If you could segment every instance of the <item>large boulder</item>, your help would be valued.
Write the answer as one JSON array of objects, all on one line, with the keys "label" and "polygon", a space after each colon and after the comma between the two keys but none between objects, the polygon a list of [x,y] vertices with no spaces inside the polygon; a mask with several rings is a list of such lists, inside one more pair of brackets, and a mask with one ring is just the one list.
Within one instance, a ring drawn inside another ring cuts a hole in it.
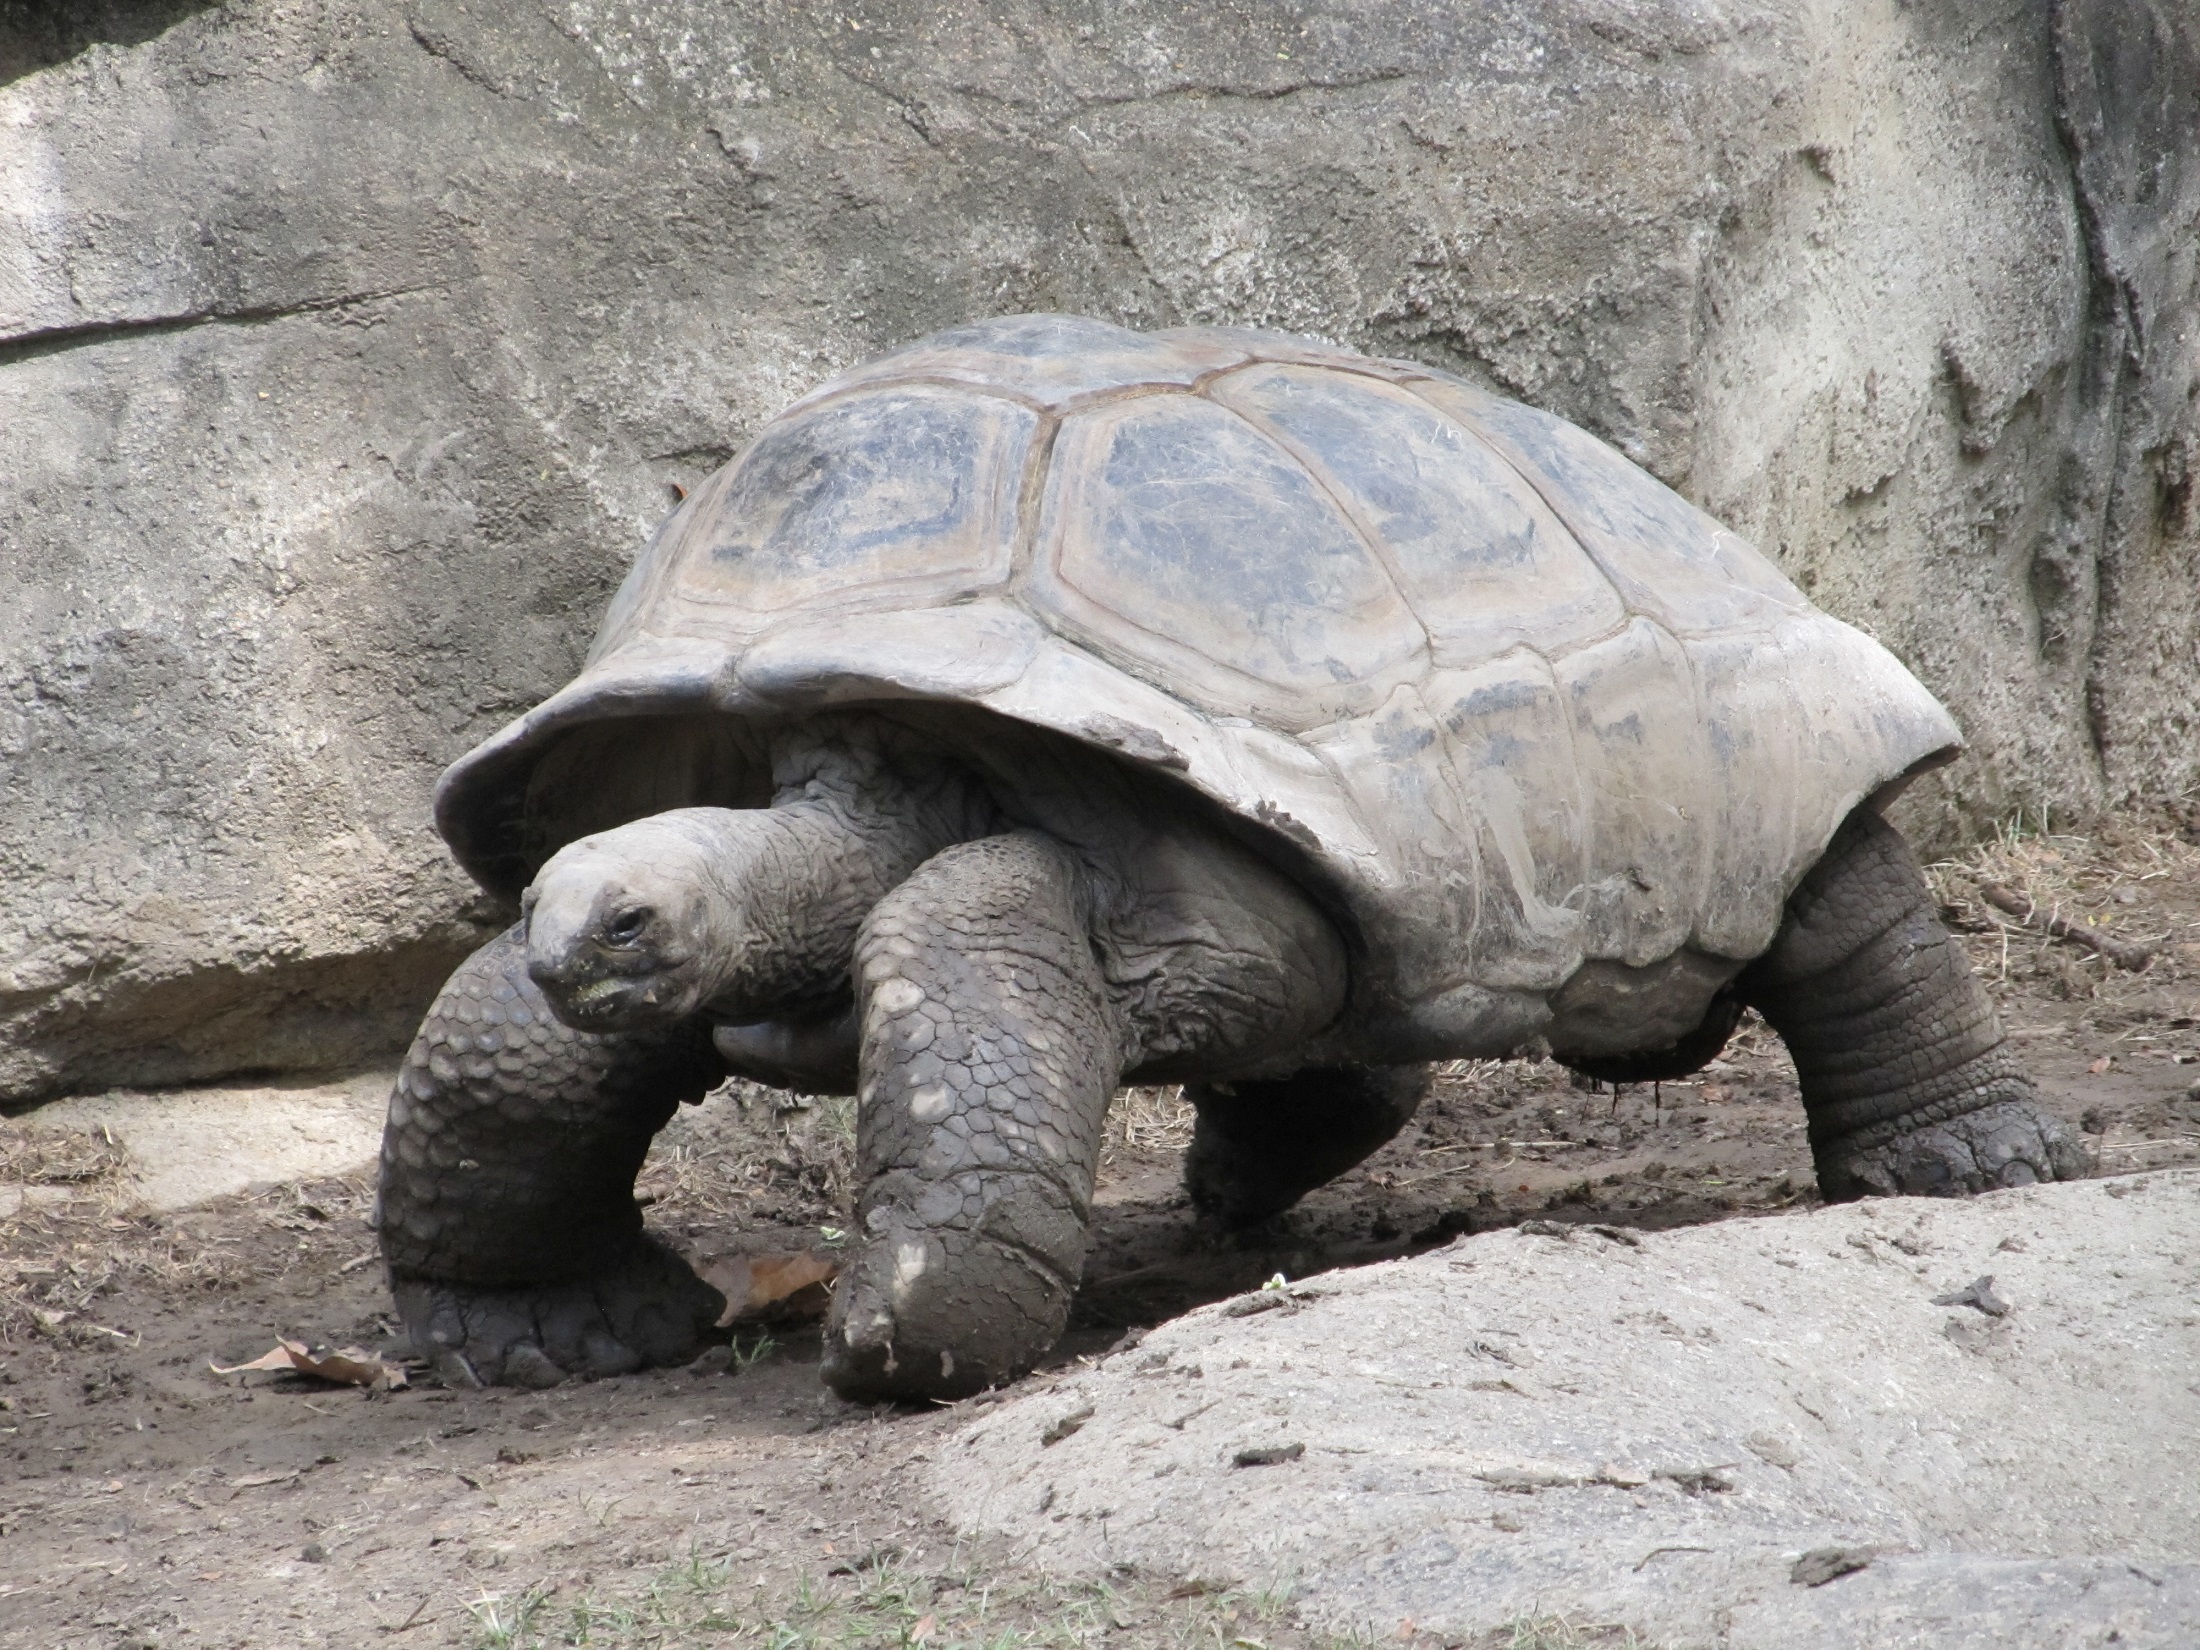
[{"label": "large boulder", "polygon": [[1656,1234],[1539,1224],[1197,1310],[1092,1367],[1022,1387],[941,1452],[927,1475],[948,1516],[966,1530],[1006,1536],[1045,1569],[1099,1575],[1118,1565],[1291,1594],[1311,1623],[1373,1642],[1508,1643],[1507,1624],[1544,1614],[1624,1627],[1668,1649],[1888,1650],[2200,1643],[2200,1325],[2190,1283],[2200,1232],[2200,1172],[2186,1170],[1946,1200],[1894,1198]]},{"label": "large boulder", "polygon": [[399,1044],[440,975],[494,923],[428,829],[428,789],[442,764],[568,677],[625,563],[674,499],[802,389],[869,354],[973,314],[1058,307],[1141,326],[1196,321],[1283,327],[1433,362],[1579,420],[1756,540],[1825,605],[1887,641],[1958,711],[1976,754],[1916,804],[1934,830],[2200,780],[2190,685],[2200,644],[2200,528],[2192,501],[2200,115],[2193,8],[2102,0],[1967,5],[1397,0],[1281,7],[785,5],[122,0],[0,11],[0,763],[0,1099],[361,1061]]}]

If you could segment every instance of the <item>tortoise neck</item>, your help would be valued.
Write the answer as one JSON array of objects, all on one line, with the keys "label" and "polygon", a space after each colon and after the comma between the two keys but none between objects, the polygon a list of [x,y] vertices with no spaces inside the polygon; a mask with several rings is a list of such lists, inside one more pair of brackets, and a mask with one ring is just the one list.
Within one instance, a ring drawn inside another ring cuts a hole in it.
[{"label": "tortoise neck", "polygon": [[846,993],[856,934],[867,912],[934,853],[1000,829],[986,794],[964,771],[914,738],[876,719],[851,716],[792,727],[773,741],[775,800],[767,810],[713,810],[718,847],[710,857],[718,910],[724,917],[717,982],[703,1006],[714,1018],[733,1023],[751,1022],[835,1000]]}]

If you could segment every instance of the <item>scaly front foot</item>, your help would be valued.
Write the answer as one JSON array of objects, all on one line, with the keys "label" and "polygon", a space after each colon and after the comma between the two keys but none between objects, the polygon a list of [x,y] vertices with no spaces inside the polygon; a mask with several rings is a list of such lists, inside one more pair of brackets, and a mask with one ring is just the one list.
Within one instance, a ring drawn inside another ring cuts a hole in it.
[{"label": "scaly front foot", "polygon": [[725,1308],[725,1299],[665,1246],[646,1234],[615,1261],[578,1280],[494,1289],[418,1278],[392,1278],[393,1295],[416,1348],[451,1385],[549,1387],[571,1377],[590,1379],[689,1361],[720,1335],[713,1326]]}]

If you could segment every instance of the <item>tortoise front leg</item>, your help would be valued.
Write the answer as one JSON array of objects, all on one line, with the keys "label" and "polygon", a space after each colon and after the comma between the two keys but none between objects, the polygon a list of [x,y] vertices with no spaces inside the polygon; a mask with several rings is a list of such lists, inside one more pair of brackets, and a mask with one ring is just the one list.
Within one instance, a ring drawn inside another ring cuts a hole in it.
[{"label": "tortoise front leg", "polygon": [[862,1244],[839,1283],[825,1334],[824,1379],[845,1397],[913,1400],[959,1398],[1022,1374],[1060,1337],[1083,1265],[1104,1112],[1120,1075],[1126,1043],[1093,953],[1078,861],[1054,840],[1021,833],[965,843],[936,855],[871,911],[858,941],[856,979],[861,1023],[858,1220]]},{"label": "tortoise front leg", "polygon": [[550,1385],[568,1375],[598,1376],[689,1359],[702,1347],[725,1303],[679,1258],[646,1234],[630,1191],[651,1139],[682,1099],[698,1098],[722,1073],[701,1023],[646,1034],[591,1034],[561,1024],[528,976],[524,925],[488,943],[457,969],[423,1022],[391,1097],[381,1157],[378,1226],[392,1293],[417,1348],[454,1382]]},{"label": "tortoise front leg", "polygon": [[1959,944],[1940,922],[1931,892],[1901,835],[1867,809],[1852,816],[1788,902],[1787,918],[1770,951],[1738,978],[1739,991],[1781,1035],[1796,1063],[1821,1190],[1830,1201],[1874,1195],[1952,1194],[2083,1177],[2088,1171],[2085,1151],[2069,1128],[2042,1108]]}]

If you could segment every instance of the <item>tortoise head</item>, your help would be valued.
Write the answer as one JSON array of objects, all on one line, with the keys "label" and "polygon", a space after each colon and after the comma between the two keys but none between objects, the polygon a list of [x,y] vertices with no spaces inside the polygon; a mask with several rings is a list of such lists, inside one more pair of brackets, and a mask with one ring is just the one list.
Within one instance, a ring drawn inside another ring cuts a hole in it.
[{"label": "tortoise head", "polygon": [[725,929],[732,917],[713,871],[704,834],[688,830],[678,812],[658,815],[569,843],[546,862],[522,898],[530,974],[562,1021],[585,1032],[629,1032],[672,1023],[698,1011],[720,985],[721,963],[731,949]]}]

